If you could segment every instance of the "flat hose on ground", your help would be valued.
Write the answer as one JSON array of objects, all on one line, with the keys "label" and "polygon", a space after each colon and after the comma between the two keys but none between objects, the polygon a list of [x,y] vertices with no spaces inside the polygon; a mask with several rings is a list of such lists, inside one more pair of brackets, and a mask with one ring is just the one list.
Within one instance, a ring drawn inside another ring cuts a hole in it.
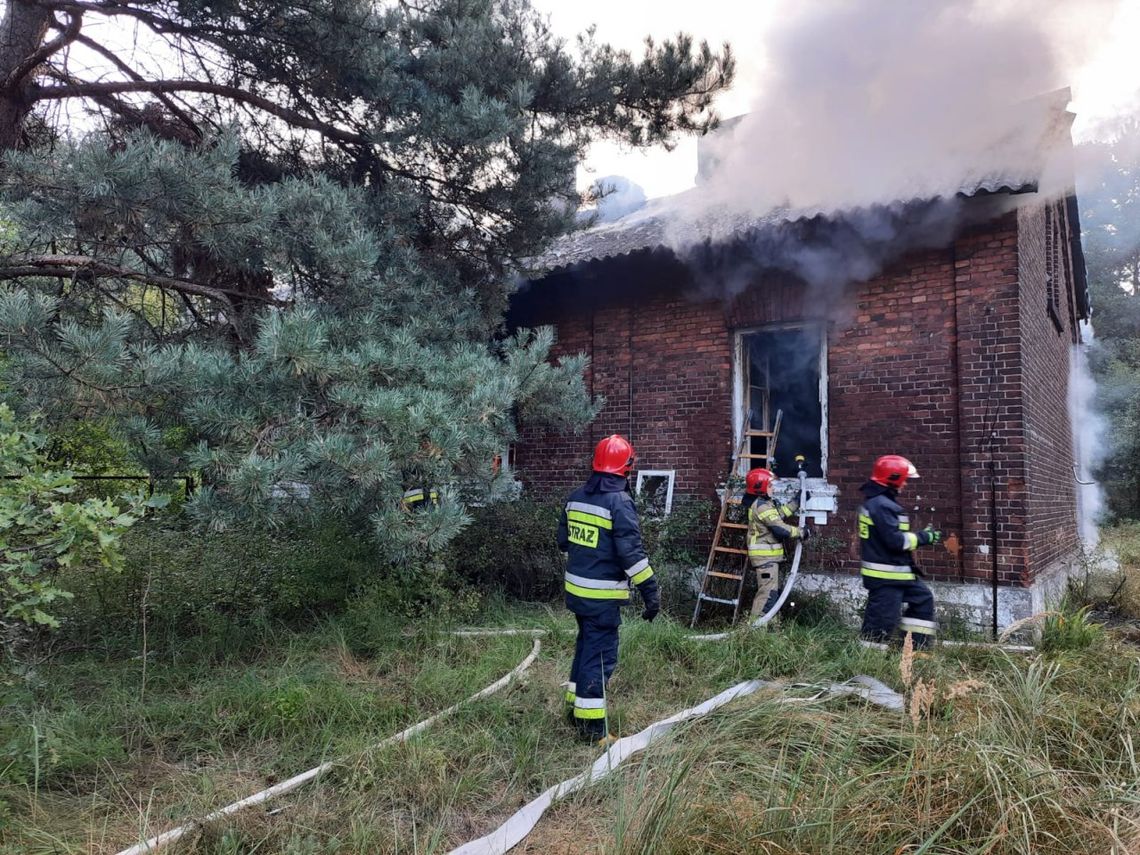
[{"label": "flat hose on ground", "polygon": [[874,678],[860,675],[843,684],[829,684],[821,686],[790,686],[758,680],[742,682],[697,705],[651,725],[635,735],[619,739],[587,771],[551,787],[519,810],[490,834],[452,850],[448,855],[503,855],[527,837],[553,803],[609,775],[626,759],[643,750],[666,734],[677,724],[706,715],[732,701],[764,689],[817,688],[816,696],[809,698],[777,698],[775,703],[803,703],[844,695],[855,695],[899,713],[904,709],[904,698]]},{"label": "flat hose on ground", "polygon": [[[214,811],[209,814],[163,833],[122,851],[117,855],[141,855],[155,851],[180,839],[193,830],[257,804],[263,803],[299,788],[334,768],[338,761],[329,761],[241,800]],[[541,640],[535,636],[531,652],[511,671],[495,682],[464,700],[375,744],[373,749],[404,742],[420,733],[441,719],[455,712],[467,704],[500,691],[529,668],[538,656],[541,649]],[[507,631],[499,634],[534,634]]]}]

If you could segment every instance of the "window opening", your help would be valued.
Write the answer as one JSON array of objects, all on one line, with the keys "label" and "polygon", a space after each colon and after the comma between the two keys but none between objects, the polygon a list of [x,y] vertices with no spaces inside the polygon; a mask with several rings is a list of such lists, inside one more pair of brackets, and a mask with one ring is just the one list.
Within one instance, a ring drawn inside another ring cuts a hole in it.
[{"label": "window opening", "polygon": [[1058,207],[1051,205],[1045,208],[1046,232],[1046,253],[1045,251],[1047,311],[1057,331],[1063,331],[1060,309],[1063,266],[1060,262],[1061,248],[1061,220]]},{"label": "window opening", "polygon": [[637,474],[636,491],[644,500],[649,513],[656,516],[667,516],[671,511],[675,477],[675,470],[639,470]]},{"label": "window opening", "polygon": [[[793,477],[796,471],[795,456],[803,454],[808,477],[825,478],[825,412],[821,383],[823,359],[823,331],[820,326],[756,331],[743,336],[744,379],[750,430],[769,431],[773,428],[777,410],[783,413],[776,449],[775,471],[778,477]],[[751,453],[765,454],[766,440],[758,437],[751,440]],[[761,465],[762,461],[754,460],[753,465]]]}]

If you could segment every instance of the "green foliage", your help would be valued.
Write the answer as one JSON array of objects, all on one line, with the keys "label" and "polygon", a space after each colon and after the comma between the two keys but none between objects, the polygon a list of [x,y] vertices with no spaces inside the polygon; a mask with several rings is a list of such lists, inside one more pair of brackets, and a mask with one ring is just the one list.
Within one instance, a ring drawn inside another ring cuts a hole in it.
[{"label": "green foliage", "polygon": [[1104,546],[1118,563],[1110,604],[1123,616],[1135,620],[1140,620],[1140,522],[1133,522],[1116,526],[1101,533]]},{"label": "green foliage", "polygon": [[1082,650],[1103,640],[1105,635],[1103,626],[1094,622],[1089,615],[1093,606],[1085,606],[1075,609],[1064,604],[1058,613],[1048,615],[1042,628],[1041,651],[1049,653]]},{"label": "green foliage", "polygon": [[670,515],[655,515],[648,512],[643,502],[638,498],[641,527],[646,550],[652,561],[661,564],[670,564],[690,567],[704,563],[719,508],[710,500],[691,496],[681,496],[674,499]]},{"label": "green foliage", "polygon": [[510,597],[530,601],[549,601],[562,593],[565,559],[557,547],[556,537],[561,511],[561,504],[537,502],[527,497],[515,501],[490,503],[472,511],[472,523],[452,546],[447,556],[447,563],[453,573],[482,589],[499,590]]},{"label": "green foliage", "polygon": [[114,435],[110,420],[85,419],[66,421],[52,425],[49,437],[43,451],[48,463],[85,475],[129,475],[142,473],[130,460],[130,450],[126,443]]},{"label": "green foliage", "polygon": [[[490,463],[527,425],[579,429],[596,411],[582,383],[584,358],[551,359],[553,332],[502,330],[503,309],[525,262],[572,225],[577,200],[570,179],[578,160],[599,137],[645,146],[713,126],[712,98],[732,79],[733,59],[683,36],[647,47],[639,60],[585,36],[572,48],[554,36],[527,0],[436,0],[426,3],[302,0],[284,4],[140,3],[90,4],[76,26],[121,15],[167,42],[181,80],[227,80],[218,92],[163,90],[171,96],[144,105],[119,91],[97,101],[106,122],[83,134],[54,127],[50,146],[7,151],[0,175],[0,202],[18,240],[0,244],[0,279],[13,282],[0,296],[0,326],[11,361],[11,399],[57,420],[78,415],[108,419],[145,472],[165,477],[194,471],[206,485],[187,506],[214,530],[343,514],[370,518],[373,536],[389,560],[413,566],[442,551],[469,522],[464,508],[498,492]],[[444,487],[445,502],[427,514],[403,514],[398,499],[409,484]],[[125,87],[147,89],[149,67]]]},{"label": "green foliage", "polygon": [[[562,504],[523,497],[514,501],[491,503],[472,510],[472,522],[448,552],[446,561],[452,574],[481,588],[499,591],[514,599],[541,602],[558,598],[562,593],[565,559],[555,543]],[[688,570],[704,561],[703,551],[710,535],[716,508],[711,502],[691,497],[681,497],[675,500],[670,515],[653,515],[639,496],[637,500],[644,545],[663,589],[666,607],[682,608],[687,596]]]},{"label": "green foliage", "polygon": [[809,627],[822,626],[844,627],[844,618],[841,610],[827,594],[821,593],[792,592],[780,614],[780,621],[790,620],[799,625]]},{"label": "green foliage", "polygon": [[[80,596],[64,613],[68,636],[87,645],[99,641],[136,643],[146,626],[151,646],[173,646],[197,635],[235,639],[247,628],[260,622],[299,621],[342,610],[349,599],[366,586],[388,579],[397,572],[382,560],[365,524],[356,529],[348,520],[323,519],[304,526],[276,529],[241,525],[225,532],[204,534],[185,519],[169,513],[139,522],[123,539],[123,571],[114,575],[100,574],[67,581]],[[398,611],[409,594],[392,589],[391,608]]]},{"label": "green foliage", "polygon": [[7,476],[0,480],[0,621],[9,628],[16,624],[46,627],[59,626],[55,611],[73,594],[61,586],[60,575],[89,576],[94,570],[115,571],[121,563],[120,540],[122,531],[135,524],[146,506],[161,506],[162,499],[145,500],[144,496],[124,497],[119,503],[108,499],[70,500],[76,485],[70,472],[45,469],[40,452],[44,440],[19,428],[10,409],[0,404],[0,474]]}]

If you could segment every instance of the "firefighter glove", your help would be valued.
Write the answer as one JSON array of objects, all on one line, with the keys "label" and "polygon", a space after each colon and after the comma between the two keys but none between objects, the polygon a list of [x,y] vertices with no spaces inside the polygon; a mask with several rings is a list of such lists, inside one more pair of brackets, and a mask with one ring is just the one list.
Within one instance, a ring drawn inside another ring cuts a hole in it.
[{"label": "firefighter glove", "polygon": [[811,538],[813,535],[811,528],[805,524],[800,529],[800,536],[801,542],[806,544]]},{"label": "firefighter glove", "polygon": [[933,528],[932,526],[928,526],[918,533],[919,543],[921,545],[939,544],[942,540],[942,532]]},{"label": "firefighter glove", "polygon": [[643,620],[650,622],[660,613],[660,594],[658,589],[654,586],[653,590],[648,592],[644,592],[643,596],[645,607],[642,616]]}]

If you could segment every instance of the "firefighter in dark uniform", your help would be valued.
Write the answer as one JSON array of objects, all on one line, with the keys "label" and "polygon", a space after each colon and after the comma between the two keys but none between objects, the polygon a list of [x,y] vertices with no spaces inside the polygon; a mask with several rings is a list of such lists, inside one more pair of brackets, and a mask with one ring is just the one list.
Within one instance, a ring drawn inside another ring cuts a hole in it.
[{"label": "firefighter in dark uniform", "polygon": [[605,687],[617,663],[620,606],[629,601],[631,584],[637,586],[646,605],[641,617],[651,622],[660,610],[659,588],[642,544],[637,513],[628,489],[627,475],[633,467],[635,455],[631,444],[618,434],[599,441],[593,457],[593,473],[586,483],[569,497],[559,524],[558,545],[568,556],[565,577],[566,605],[577,617],[578,635],[566,696],[567,708],[581,736],[606,745],[615,738],[608,734]]},{"label": "firefighter in dark uniform", "polygon": [[[913,558],[914,551],[920,546],[940,543],[942,534],[930,527],[915,533],[897,498],[908,480],[919,477],[916,469],[906,458],[896,455],[886,455],[875,462],[870,480],[860,487],[865,499],[858,515],[858,526],[861,548],[861,573],[863,586],[869,591],[861,635],[870,641],[889,642],[896,638],[896,631],[904,636],[911,632],[916,647],[923,647],[933,641],[937,630],[932,591],[921,579]],[[907,610],[901,613],[904,602]]]},{"label": "firefighter in dark uniform", "polygon": [[774,473],[764,468],[756,468],[747,472],[744,501],[748,521],[747,548],[750,563],[757,575],[757,590],[750,613],[754,619],[766,614],[776,602],[779,596],[778,577],[780,565],[785,558],[785,546],[802,537],[805,542],[809,532],[785,521],[799,510],[798,498],[782,505],[768,495]]},{"label": "firefighter in dark uniform", "polygon": [[401,507],[407,511],[421,511],[430,506],[439,506],[439,495],[436,489],[425,487],[415,487],[405,491],[401,500]]}]

